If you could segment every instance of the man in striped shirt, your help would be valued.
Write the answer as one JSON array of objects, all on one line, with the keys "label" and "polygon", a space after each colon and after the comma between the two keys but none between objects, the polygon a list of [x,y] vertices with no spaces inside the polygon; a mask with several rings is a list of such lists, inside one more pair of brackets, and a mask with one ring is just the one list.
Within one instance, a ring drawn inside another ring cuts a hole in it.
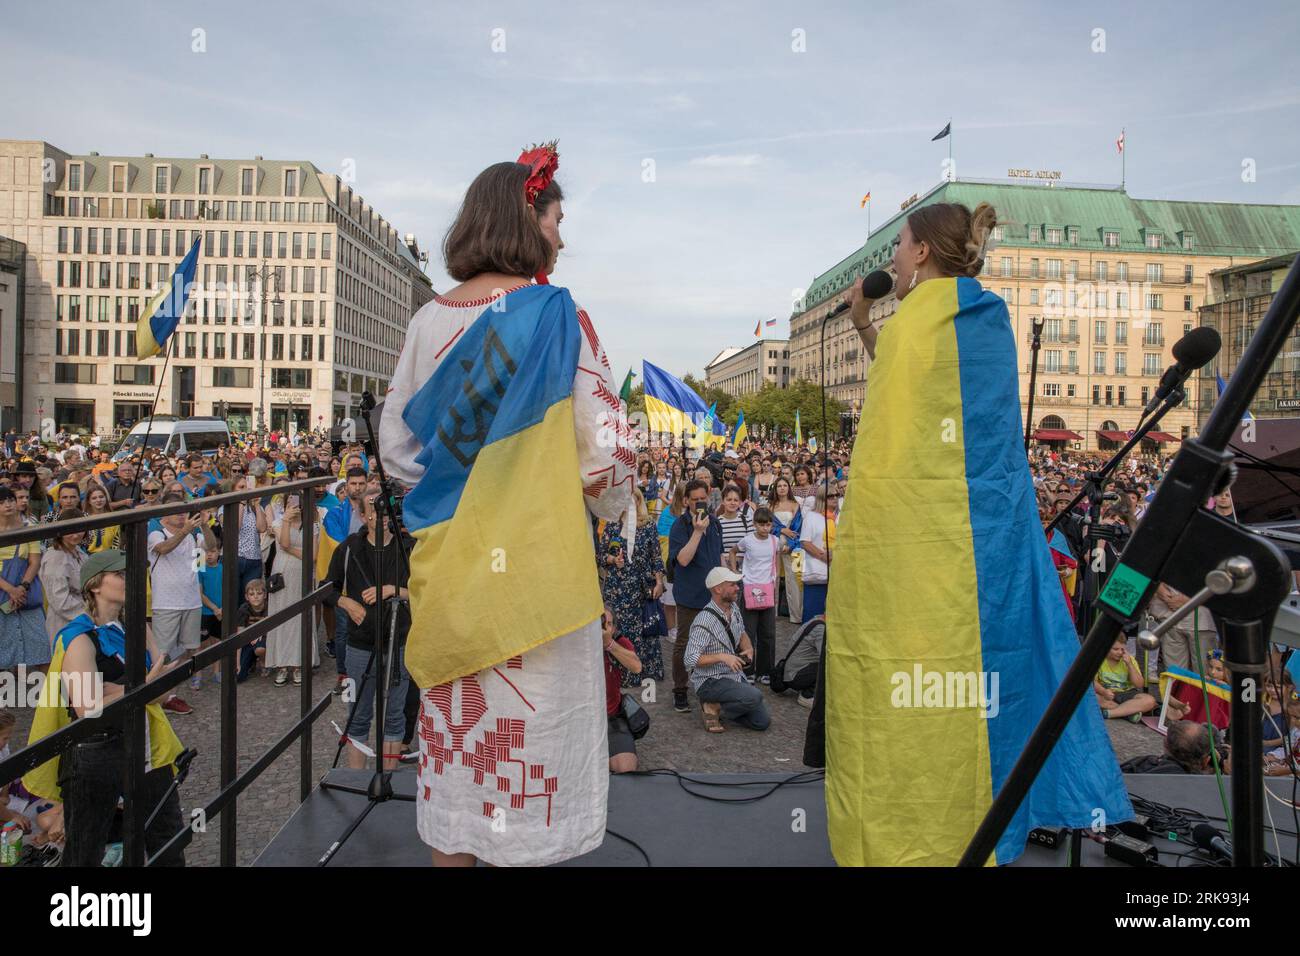
[{"label": "man in striped shirt", "polygon": [[753,651],[738,604],[740,574],[723,567],[716,567],[707,574],[705,585],[713,598],[691,623],[685,655],[685,664],[690,673],[691,684],[701,702],[706,729],[716,734],[723,731],[722,717],[759,731],[767,730],[771,720],[760,688],[747,683],[742,672],[753,659]]}]

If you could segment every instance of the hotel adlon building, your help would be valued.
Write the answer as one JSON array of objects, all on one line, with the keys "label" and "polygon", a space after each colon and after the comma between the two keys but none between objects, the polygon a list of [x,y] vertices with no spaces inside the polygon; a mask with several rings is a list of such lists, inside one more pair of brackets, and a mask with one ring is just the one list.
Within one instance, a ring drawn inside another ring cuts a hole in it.
[{"label": "hotel adlon building", "polygon": [[[161,384],[158,412],[187,416],[225,413],[232,430],[255,429],[264,410],[267,428],[326,428],[357,412],[363,389],[382,397],[395,367],[411,315],[434,296],[412,237],[406,239],[339,176],[323,172],[310,162],[140,156],[73,155],[40,141],[0,140],[0,236],[26,245],[25,303],[21,313],[17,425],[26,430],[51,417],[58,428],[108,433],[143,418]],[[139,363],[135,358],[136,320],[197,239],[201,242],[193,300],[175,333],[164,379],[162,356]]]},{"label": "hotel adlon building", "polygon": [[[902,223],[913,209],[935,202],[958,202],[972,209],[983,200],[996,207],[999,223],[979,281],[1007,301],[1018,352],[1022,413],[1027,415],[1033,321],[1043,320],[1032,428],[1040,441],[1071,449],[1116,449],[1139,419],[1164,370],[1173,363],[1172,345],[1201,321],[1200,311],[1210,293],[1210,273],[1300,250],[1300,206],[1132,199],[1122,188],[1002,181],[959,180],[941,183],[923,196],[913,197],[853,253],[813,280],[791,319],[790,378],[819,382],[820,328],[824,315],[843,299],[845,289],[872,270],[888,268]],[[860,414],[870,364],[846,314],[829,322],[826,333],[826,382],[829,393]],[[1192,433],[1205,392],[1189,387],[1186,403],[1170,412],[1158,427],[1164,440],[1145,450],[1177,451],[1176,441]],[[892,314],[898,303],[892,294],[872,307],[875,316]]]}]

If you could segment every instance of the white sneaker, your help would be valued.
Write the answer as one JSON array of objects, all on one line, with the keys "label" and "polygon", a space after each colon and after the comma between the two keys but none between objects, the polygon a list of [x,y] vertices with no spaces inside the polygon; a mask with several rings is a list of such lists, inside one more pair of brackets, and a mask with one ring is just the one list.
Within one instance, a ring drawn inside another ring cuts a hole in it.
[{"label": "white sneaker", "polygon": [[814,697],[805,697],[800,694],[797,698],[797,703],[801,706],[807,709],[812,709],[814,702]]}]

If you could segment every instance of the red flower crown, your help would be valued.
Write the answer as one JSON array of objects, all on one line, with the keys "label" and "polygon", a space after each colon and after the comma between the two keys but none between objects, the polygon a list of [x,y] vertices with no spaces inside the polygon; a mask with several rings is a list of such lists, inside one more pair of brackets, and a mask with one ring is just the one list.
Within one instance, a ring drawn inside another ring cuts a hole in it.
[{"label": "red flower crown", "polygon": [[528,205],[533,206],[538,195],[549,186],[558,168],[558,154],[557,149],[558,139],[550,142],[532,146],[521,153],[516,162],[529,166],[531,171],[525,185],[525,195]]}]

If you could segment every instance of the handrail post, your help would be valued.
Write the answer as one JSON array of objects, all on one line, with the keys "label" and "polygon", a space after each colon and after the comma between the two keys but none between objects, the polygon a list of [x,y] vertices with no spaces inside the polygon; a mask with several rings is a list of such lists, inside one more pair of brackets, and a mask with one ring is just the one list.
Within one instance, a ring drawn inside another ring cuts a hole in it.
[{"label": "handrail post", "polygon": [[[136,689],[146,681],[146,581],[148,573],[147,540],[147,519],[124,524],[127,586],[125,612],[126,641],[125,666],[127,692]],[[124,767],[123,866],[143,867],[146,859],[145,824],[151,808],[143,798],[146,751],[146,711],[136,706],[129,711],[122,726],[124,749]]]},{"label": "handrail post", "polygon": [[[231,503],[223,506],[222,523],[223,569],[222,584],[222,611],[221,628],[223,640],[233,637],[237,631],[236,618],[242,599],[239,570],[240,503]],[[224,791],[237,777],[237,697],[236,690],[238,666],[237,652],[233,650],[223,657],[221,667],[220,758],[220,786]],[[220,837],[219,864],[224,867],[236,865],[237,801],[233,800],[220,811]]]},{"label": "handrail post", "polygon": [[[304,600],[315,590],[315,536],[317,521],[316,488],[307,489],[302,497],[301,589],[300,598]],[[300,690],[300,719],[305,718],[312,708],[312,662],[315,637],[315,619],[318,605],[312,604],[303,610],[301,621],[300,670],[303,679]],[[311,791],[313,742],[311,733],[304,733],[300,740],[300,802],[306,801]]]}]

